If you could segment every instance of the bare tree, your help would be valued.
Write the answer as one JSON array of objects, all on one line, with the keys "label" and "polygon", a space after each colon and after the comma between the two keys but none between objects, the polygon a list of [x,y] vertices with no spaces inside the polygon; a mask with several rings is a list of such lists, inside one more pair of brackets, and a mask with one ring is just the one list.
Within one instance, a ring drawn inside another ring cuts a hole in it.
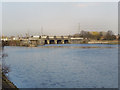
[{"label": "bare tree", "polygon": [[[5,59],[8,55],[4,53],[1,53],[0,55],[0,59],[2,63],[2,65],[0,65],[0,66],[2,69],[2,73],[7,74],[9,71],[10,73],[10,66],[5,63]],[[0,51],[2,51],[1,49]]]},{"label": "bare tree", "polygon": [[106,36],[105,34],[105,39],[108,40],[115,40],[116,38],[116,37],[112,31],[110,30],[108,30]]}]

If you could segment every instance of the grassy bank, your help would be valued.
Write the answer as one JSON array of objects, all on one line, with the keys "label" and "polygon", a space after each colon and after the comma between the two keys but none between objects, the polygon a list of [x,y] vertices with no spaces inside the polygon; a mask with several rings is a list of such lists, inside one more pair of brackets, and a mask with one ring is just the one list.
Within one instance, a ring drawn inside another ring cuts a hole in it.
[{"label": "grassy bank", "polygon": [[120,42],[117,40],[91,40],[87,43],[92,44],[120,44]]}]

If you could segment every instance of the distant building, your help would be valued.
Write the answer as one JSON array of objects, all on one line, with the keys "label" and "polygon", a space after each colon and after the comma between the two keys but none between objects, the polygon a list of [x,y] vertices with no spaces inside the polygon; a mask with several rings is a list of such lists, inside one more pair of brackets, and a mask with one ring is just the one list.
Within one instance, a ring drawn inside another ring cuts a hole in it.
[{"label": "distant building", "polygon": [[69,39],[74,40],[83,40],[85,38],[76,38],[72,37]]},{"label": "distant building", "polygon": [[34,38],[39,38],[41,36],[31,36]]},{"label": "distant building", "polygon": [[1,40],[6,41],[8,40],[8,37],[7,36],[3,36],[2,35]]},{"label": "distant building", "polygon": [[41,37],[42,39],[46,39],[47,37],[47,35],[42,35]]},{"label": "distant building", "polygon": [[1,38],[1,40],[6,41],[8,40],[7,36],[6,38]]},{"label": "distant building", "polygon": [[116,39],[118,40],[120,36],[118,35],[116,35]]},{"label": "distant building", "polygon": [[19,37],[13,37],[13,40],[19,40]]}]

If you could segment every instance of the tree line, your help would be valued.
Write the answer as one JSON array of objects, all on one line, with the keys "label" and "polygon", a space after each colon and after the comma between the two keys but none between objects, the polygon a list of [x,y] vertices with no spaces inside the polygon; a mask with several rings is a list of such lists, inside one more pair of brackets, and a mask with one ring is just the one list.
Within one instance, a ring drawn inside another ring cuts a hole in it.
[{"label": "tree line", "polygon": [[[89,39],[100,40],[116,40],[117,39],[115,34],[114,36],[114,33],[110,30],[109,30],[106,32],[90,32],[82,30],[80,33],[81,34],[76,34],[72,35],[75,37],[79,37],[77,36]],[[120,40],[120,35],[118,35],[118,39]]]}]

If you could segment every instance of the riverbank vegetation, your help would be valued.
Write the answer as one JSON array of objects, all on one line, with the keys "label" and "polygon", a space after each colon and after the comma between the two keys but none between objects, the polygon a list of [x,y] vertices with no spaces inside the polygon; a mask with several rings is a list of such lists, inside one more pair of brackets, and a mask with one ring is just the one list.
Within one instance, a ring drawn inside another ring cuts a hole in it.
[{"label": "riverbank vegetation", "polygon": [[[10,67],[5,63],[5,59],[8,55],[2,52],[2,49],[4,48],[0,48],[0,53],[1,51],[0,58],[1,62],[0,67],[1,74],[0,74],[2,78],[0,79],[2,79],[1,82],[1,89],[3,90],[15,88],[17,90],[18,90],[16,86],[10,81],[6,75],[10,72]],[[2,64],[2,65],[1,66],[1,64]]]},{"label": "riverbank vegetation", "polygon": [[78,35],[78,33],[73,35],[75,37],[81,37],[87,40],[89,44],[120,44],[119,40],[120,42],[120,34],[116,35],[110,30],[109,30],[106,32],[101,31],[101,32],[96,31],[92,31],[92,32],[82,30]]},{"label": "riverbank vegetation", "polygon": [[80,33],[81,34],[75,34],[72,36],[77,37],[81,37],[86,38],[90,40],[120,40],[120,35],[118,35],[120,34],[116,35],[110,30],[109,30],[106,32],[101,31],[101,32],[94,31],[92,32],[82,30]]}]

